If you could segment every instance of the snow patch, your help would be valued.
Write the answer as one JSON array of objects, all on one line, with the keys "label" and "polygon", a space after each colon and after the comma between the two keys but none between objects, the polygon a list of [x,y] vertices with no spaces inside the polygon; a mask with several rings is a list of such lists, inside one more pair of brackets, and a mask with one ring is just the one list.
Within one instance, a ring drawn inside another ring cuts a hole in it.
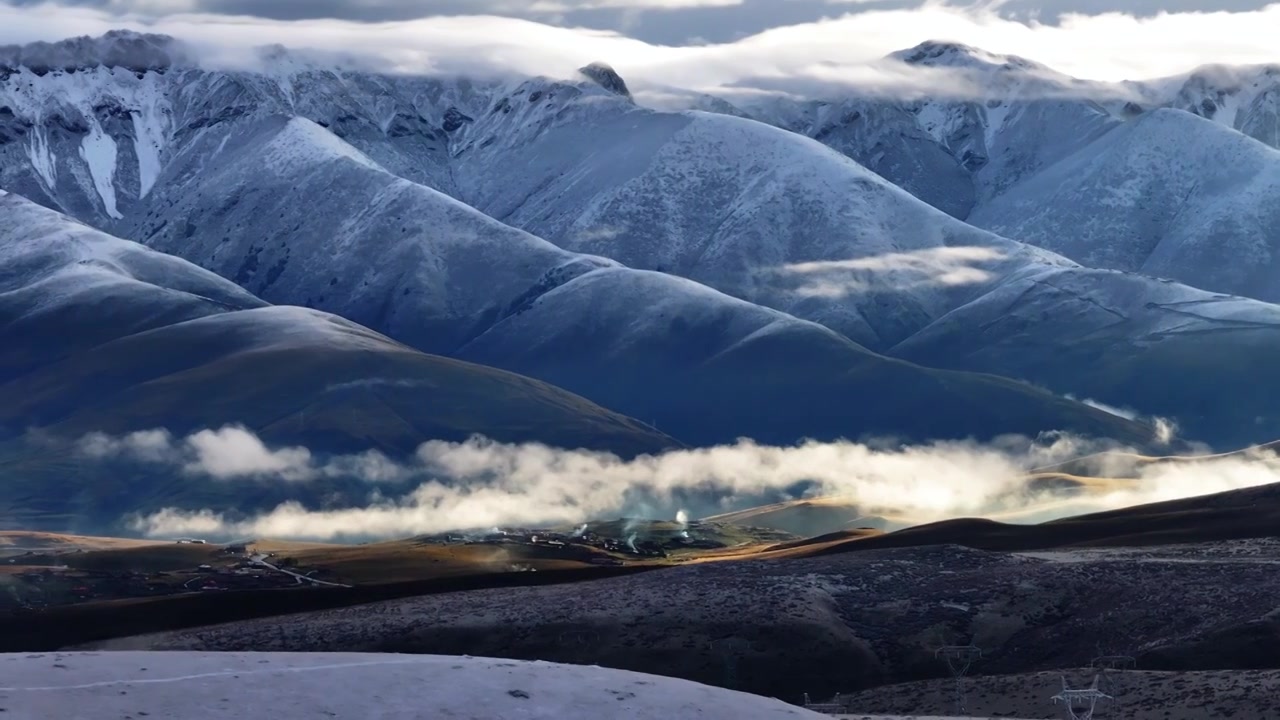
[{"label": "snow patch", "polygon": [[56,184],[56,157],[49,148],[46,131],[44,127],[37,126],[31,134],[31,142],[27,149],[34,169],[48,188],[52,189]]},{"label": "snow patch", "polygon": [[147,98],[148,102],[139,103],[139,107],[131,111],[139,173],[139,198],[146,197],[154,185],[162,168],[161,155],[167,141],[169,125],[169,116],[153,84]]},{"label": "snow patch", "polygon": [[265,162],[271,169],[284,173],[300,170],[307,165],[339,159],[349,160],[368,168],[381,171],[382,167],[352,146],[312,121],[301,117],[292,117],[266,148]]},{"label": "snow patch", "polygon": [[80,155],[88,167],[92,180],[108,216],[122,220],[123,216],[117,209],[114,179],[117,161],[117,146],[115,141],[107,134],[96,121],[91,119],[90,132],[83,138],[80,148]]}]

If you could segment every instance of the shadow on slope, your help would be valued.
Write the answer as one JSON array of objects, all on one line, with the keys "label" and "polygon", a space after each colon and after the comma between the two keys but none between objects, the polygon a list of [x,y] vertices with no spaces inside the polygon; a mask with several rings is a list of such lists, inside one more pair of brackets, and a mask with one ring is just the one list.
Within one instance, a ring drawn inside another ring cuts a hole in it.
[{"label": "shadow on slope", "polygon": [[82,522],[117,521],[120,514],[184,499],[199,507],[201,499],[284,501],[284,489],[261,484],[235,490],[219,483],[198,483],[163,472],[82,462],[63,445],[29,442],[22,437],[31,431],[68,441],[94,431],[119,434],[160,428],[177,434],[241,423],[273,444],[302,444],[319,453],[375,449],[394,454],[409,453],[427,439],[462,440],[478,433],[503,442],[540,442],[559,447],[604,450],[628,456],[662,451],[679,443],[651,428],[540,381],[492,368],[421,353],[347,320],[315,310],[268,306],[229,282],[187,263],[95,231],[14,195],[0,196],[5,221],[0,233],[0,465],[7,476],[0,497],[9,524],[66,529],[87,527]]},{"label": "shadow on slope", "polygon": [[[451,355],[543,379],[616,410],[656,424],[684,442],[700,445],[730,442],[746,435],[766,444],[875,435],[921,440],[1062,430],[1140,444],[1148,440],[1145,427],[1023,385],[989,376],[938,372],[878,356],[827,329],[663,273],[631,270],[606,259],[572,253],[500,222],[435,191],[394,176],[325,129],[302,118],[271,117],[231,123],[193,141],[168,171],[181,180],[164,186],[152,200],[166,203],[165,213],[142,219],[134,235],[242,282],[271,301],[313,305],[363,323],[422,350]],[[325,197],[323,208],[312,208],[305,198]],[[218,151],[227,136],[233,150]]]},{"label": "shadow on slope", "polygon": [[50,651],[69,646],[166,630],[174,630],[366,604],[406,597],[494,588],[547,586],[624,576],[653,571],[653,566],[550,569],[539,572],[506,572],[347,588],[332,587],[278,590],[253,590],[224,593],[189,594],[154,600],[137,600],[69,606],[37,613],[23,612],[0,614],[0,652]]},{"label": "shadow on slope", "polygon": [[836,553],[932,545],[958,545],[981,550],[1010,552],[1078,547],[1139,547],[1265,537],[1271,537],[1280,519],[1280,486],[1269,485],[1259,487],[1067,518],[1034,525],[1007,524],[985,519],[957,519],[913,527],[886,534],[854,538],[847,542],[825,545],[810,553],[815,556]]}]

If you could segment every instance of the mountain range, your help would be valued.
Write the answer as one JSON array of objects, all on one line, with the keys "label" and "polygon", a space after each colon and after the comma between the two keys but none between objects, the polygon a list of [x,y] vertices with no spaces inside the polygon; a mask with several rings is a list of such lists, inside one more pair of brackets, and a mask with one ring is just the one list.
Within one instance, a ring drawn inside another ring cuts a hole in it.
[{"label": "mountain range", "polygon": [[1137,446],[1154,443],[1153,416],[1174,420],[1186,438],[1228,448],[1275,439],[1280,420],[1270,402],[1280,329],[1272,256],[1276,221],[1266,202],[1279,156],[1265,127],[1275,117],[1271,69],[1202,71],[1181,80],[1113,85],[1075,81],[1037,64],[953,44],[928,43],[885,60],[961,71],[988,96],[896,99],[853,92],[825,99],[702,97],[688,110],[655,109],[610,66],[593,63],[574,78],[418,76],[323,64],[283,48],[263,49],[258,71],[206,68],[172,38],[116,30],[106,36],[0,49],[0,294],[0,423],[15,459],[32,429],[61,435],[165,428],[176,433],[237,421],[273,440],[333,452],[372,448],[402,454],[424,440],[473,435],[633,455],[751,438],[766,444],[879,436],[914,441],[1067,431]]}]

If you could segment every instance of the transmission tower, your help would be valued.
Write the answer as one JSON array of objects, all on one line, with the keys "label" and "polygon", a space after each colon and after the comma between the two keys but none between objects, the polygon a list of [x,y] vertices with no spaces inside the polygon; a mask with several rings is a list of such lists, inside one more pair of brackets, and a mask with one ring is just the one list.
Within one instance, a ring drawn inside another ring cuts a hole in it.
[{"label": "transmission tower", "polygon": [[1067,720],[1092,720],[1099,700],[1113,700],[1111,696],[1104,693],[1098,688],[1099,676],[1095,675],[1092,685],[1088,688],[1080,689],[1069,689],[1065,676],[1062,677],[1063,688],[1060,693],[1051,697],[1054,704],[1062,704],[1065,708]]},{"label": "transmission tower", "polygon": [[1126,677],[1128,673],[1136,668],[1136,660],[1133,656],[1125,655],[1100,655],[1091,661],[1091,669],[1101,673],[1102,682],[1101,687],[1113,697],[1115,706],[1120,705],[1120,697],[1129,684]]},{"label": "transmission tower", "polygon": [[962,715],[966,714],[964,687],[963,682],[973,664],[982,658],[982,650],[971,644],[963,646],[944,646],[935,651],[935,658],[944,660],[955,682],[954,692],[957,715]]},{"label": "transmission tower", "polygon": [[577,630],[571,630],[560,633],[559,638],[559,646],[562,652],[572,657],[590,654],[590,649],[598,645],[599,635],[595,631]]},{"label": "transmission tower", "polygon": [[708,647],[721,659],[723,671],[724,687],[731,689],[739,689],[739,666],[741,658],[751,651],[757,650],[757,644],[739,637],[732,637],[710,642]]},{"label": "transmission tower", "polygon": [[581,646],[594,644],[599,638],[598,633],[591,631],[573,630],[560,633],[559,638],[561,645],[572,646]]}]

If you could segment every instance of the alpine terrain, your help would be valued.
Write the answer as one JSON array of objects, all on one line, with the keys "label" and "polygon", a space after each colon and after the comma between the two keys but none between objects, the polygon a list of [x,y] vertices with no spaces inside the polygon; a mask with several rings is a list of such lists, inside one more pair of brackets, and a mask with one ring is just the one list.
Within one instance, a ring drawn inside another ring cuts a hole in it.
[{"label": "alpine terrain", "polygon": [[[1045,3],[712,2],[262,3],[1,2],[0,45],[0,671],[0,715],[42,718],[88,706],[124,717],[304,717],[993,719],[1059,716],[1178,720],[1269,718],[1280,683],[1277,523],[1280,500],[1280,65],[1194,64],[1268,54],[1265,29],[1280,7],[1237,11],[1203,0],[1192,10],[1058,12]],[[988,49],[920,35],[939,31],[982,38]]]}]

